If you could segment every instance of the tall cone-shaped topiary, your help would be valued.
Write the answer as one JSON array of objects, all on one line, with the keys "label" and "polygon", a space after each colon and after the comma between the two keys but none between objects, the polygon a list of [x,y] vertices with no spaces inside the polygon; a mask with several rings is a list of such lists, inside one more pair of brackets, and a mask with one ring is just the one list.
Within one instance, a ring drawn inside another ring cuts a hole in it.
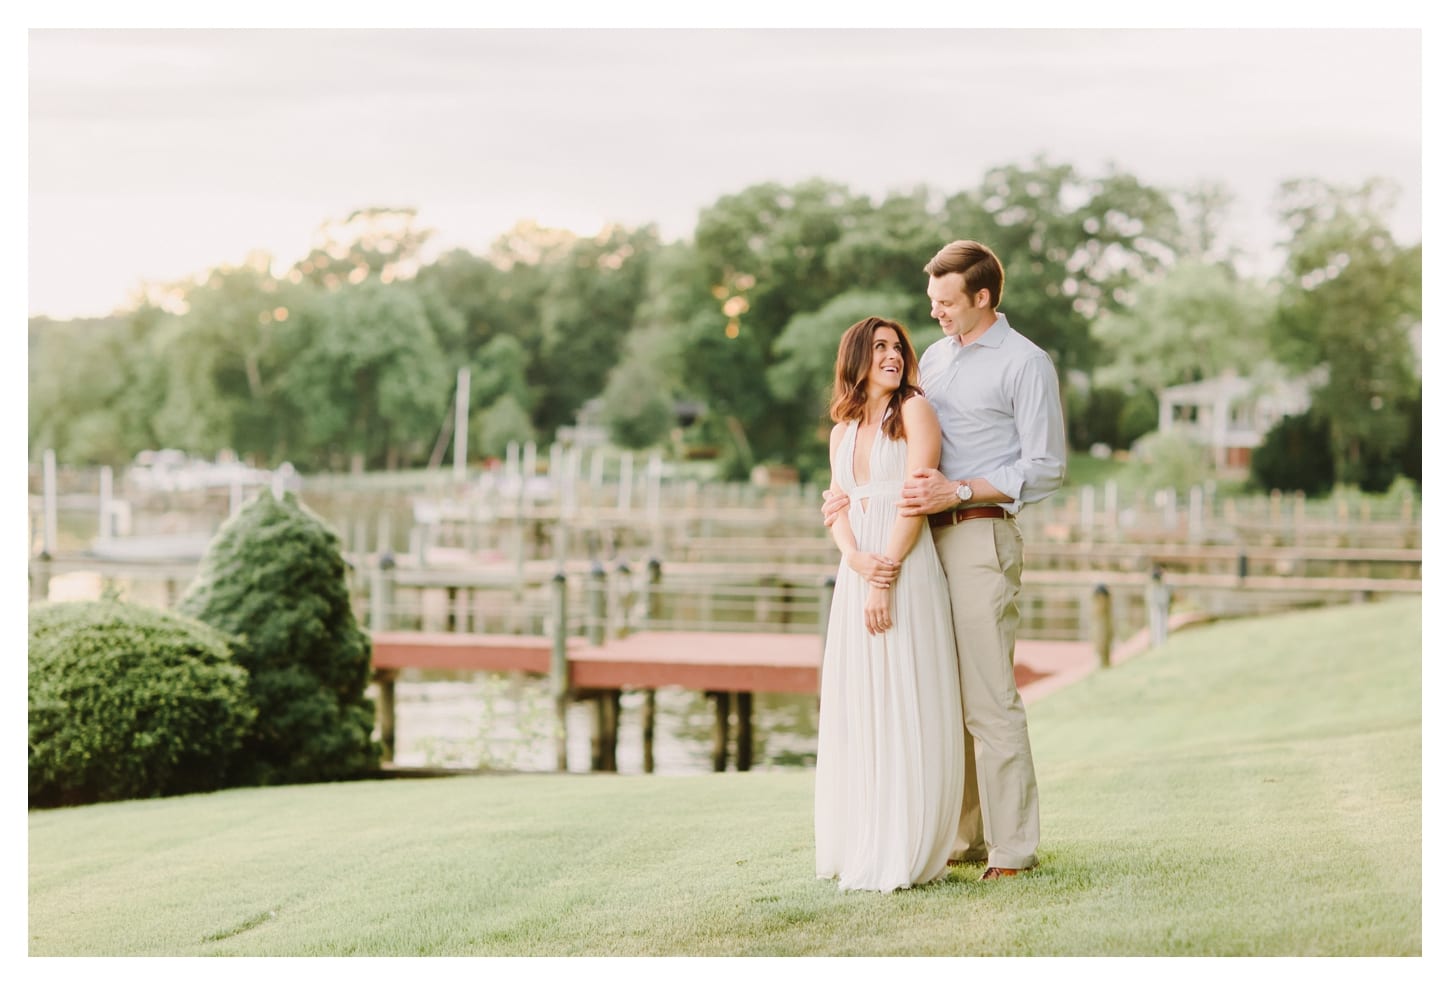
[{"label": "tall cone-shaped topiary", "polygon": [[381,748],[371,739],[375,708],[364,694],[370,675],[371,641],[357,625],[348,597],[345,566],[337,536],[289,492],[280,501],[265,489],[221,528],[203,560],[199,574],[177,608],[236,639],[233,656],[249,672],[249,691],[259,715],[235,757],[231,780],[237,784],[268,784],[333,780],[359,776],[377,767]]}]

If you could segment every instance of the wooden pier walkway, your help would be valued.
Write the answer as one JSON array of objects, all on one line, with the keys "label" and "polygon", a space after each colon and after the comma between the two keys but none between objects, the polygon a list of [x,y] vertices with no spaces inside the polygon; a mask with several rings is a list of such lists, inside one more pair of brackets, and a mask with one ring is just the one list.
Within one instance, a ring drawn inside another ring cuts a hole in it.
[{"label": "wooden pier walkway", "polygon": [[[753,693],[817,694],[823,642],[817,633],[798,633],[642,631],[594,646],[582,636],[566,640],[568,700],[597,702],[598,719],[594,737],[596,769],[612,770],[618,731],[618,695],[625,690],[645,690],[644,761],[648,772],[652,763],[653,690],[670,686],[705,692],[716,701],[714,765],[724,771],[731,704],[735,711],[736,766],[743,771],[751,767]],[[379,720],[386,759],[390,760],[395,743],[394,681],[402,669],[522,672],[537,675],[550,675],[554,642],[551,637],[441,632],[383,631],[373,633],[373,665],[380,688]],[[1018,685],[1029,700],[1049,691],[1051,679],[1078,680],[1098,665],[1098,656],[1090,642],[1018,640],[1015,671]]]}]

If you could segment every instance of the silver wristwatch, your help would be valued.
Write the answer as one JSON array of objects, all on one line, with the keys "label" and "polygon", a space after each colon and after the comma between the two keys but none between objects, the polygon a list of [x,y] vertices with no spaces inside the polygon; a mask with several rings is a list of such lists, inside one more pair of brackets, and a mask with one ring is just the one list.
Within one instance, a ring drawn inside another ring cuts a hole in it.
[{"label": "silver wristwatch", "polygon": [[971,500],[973,495],[973,491],[969,483],[963,482],[957,486],[956,492],[959,500],[963,503]]}]

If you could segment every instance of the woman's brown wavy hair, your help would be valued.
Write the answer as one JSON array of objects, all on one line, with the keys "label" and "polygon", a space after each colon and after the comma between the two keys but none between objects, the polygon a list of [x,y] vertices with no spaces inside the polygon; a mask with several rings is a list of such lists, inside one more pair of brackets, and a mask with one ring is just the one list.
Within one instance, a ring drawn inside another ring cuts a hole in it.
[{"label": "woman's brown wavy hair", "polygon": [[902,344],[903,371],[901,384],[890,397],[882,426],[887,438],[900,439],[906,435],[900,407],[908,397],[923,394],[918,382],[918,362],[906,328],[897,322],[873,315],[858,322],[846,330],[839,344],[835,370],[835,379],[829,413],[832,420],[838,422],[857,420],[864,421],[866,410],[866,381],[871,367],[874,335],[878,328],[885,327],[895,331]]}]

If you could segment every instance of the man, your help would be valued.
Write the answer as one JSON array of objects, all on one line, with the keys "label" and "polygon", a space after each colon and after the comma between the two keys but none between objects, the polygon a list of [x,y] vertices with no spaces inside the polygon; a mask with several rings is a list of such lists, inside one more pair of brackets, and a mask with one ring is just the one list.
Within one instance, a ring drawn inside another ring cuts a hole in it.
[{"label": "man", "polygon": [[[1004,278],[1000,261],[986,245],[961,239],[943,247],[925,268],[931,311],[946,336],[927,348],[920,359],[921,384],[943,430],[940,468],[916,471],[905,482],[898,508],[903,515],[926,515],[950,587],[967,737],[965,791],[953,861],[986,861],[985,881],[1011,876],[1036,866],[1039,836],[1038,797],[1023,703],[1015,685],[1013,663],[1023,551],[1015,516],[1025,504],[1042,500],[1058,489],[1065,478],[1066,439],[1056,372],[1048,354],[1012,328],[998,311]],[[870,577],[874,584],[891,584],[898,568],[880,556]],[[848,499],[828,493],[823,510],[828,524]]]}]

